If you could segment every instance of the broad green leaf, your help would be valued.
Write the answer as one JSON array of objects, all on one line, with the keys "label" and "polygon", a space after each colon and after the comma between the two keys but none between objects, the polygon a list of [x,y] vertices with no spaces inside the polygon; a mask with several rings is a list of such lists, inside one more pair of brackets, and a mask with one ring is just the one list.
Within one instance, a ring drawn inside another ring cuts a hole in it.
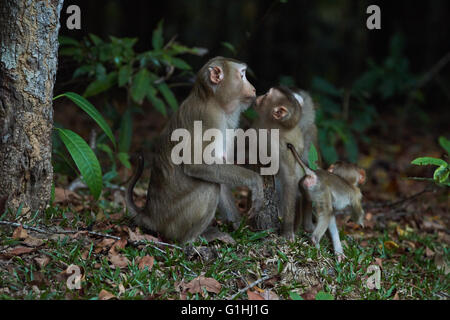
[{"label": "broad green leaf", "polygon": [[99,45],[103,42],[102,39],[95,35],[91,33],[90,32],[89,37],[93,43],[93,44],[97,46],[98,45]]},{"label": "broad green leaf", "polygon": [[411,163],[415,165],[431,165],[442,166],[446,166],[447,164],[444,160],[436,158],[430,157],[420,157],[415,159],[411,162]]},{"label": "broad green leaf", "polygon": [[157,87],[165,99],[172,110],[176,111],[178,108],[178,103],[176,98],[171,90],[165,82],[163,82],[159,84],[158,83]]},{"label": "broad green leaf", "polygon": [[315,300],[334,300],[334,296],[329,293],[323,292],[324,291],[319,291],[316,295]]},{"label": "broad green leaf", "polygon": [[118,72],[114,71],[106,75],[106,77],[96,80],[90,83],[83,94],[83,96],[87,98],[88,97],[96,95],[109,89],[116,83],[117,77],[117,73]]},{"label": "broad green leaf", "polygon": [[132,115],[132,111],[128,108],[124,113],[121,120],[120,124],[119,139],[119,152],[123,152],[126,153],[129,151],[131,144],[132,132],[133,120]]},{"label": "broad green leaf", "polygon": [[172,56],[169,62],[175,67],[182,70],[190,70],[192,69],[190,65],[188,64],[183,60],[179,58],[173,57]]},{"label": "broad green leaf", "polygon": [[289,295],[292,300],[304,300],[299,294],[294,292],[290,292]]},{"label": "broad green leaf", "polygon": [[161,20],[158,24],[157,28],[153,31],[152,42],[153,47],[155,50],[159,50],[162,49],[163,45],[163,34],[162,36],[163,28],[163,20]]},{"label": "broad green leaf", "polygon": [[119,152],[117,155],[117,156],[119,160],[127,169],[131,169],[131,163],[129,161],[129,154],[124,152]]},{"label": "broad green leaf", "polygon": [[98,199],[102,190],[102,171],[98,160],[95,154],[89,146],[79,135],[72,131],[67,129],[57,129],[60,137],[70,154],[80,172],[85,183],[86,183],[95,199]]},{"label": "broad green leaf", "polygon": [[131,78],[132,74],[133,71],[131,66],[129,65],[124,65],[120,68],[118,76],[118,83],[119,87],[121,87],[128,83],[129,79]]},{"label": "broad green leaf", "polygon": [[153,88],[147,92],[147,96],[149,100],[155,108],[158,111],[165,116],[167,116],[167,113],[166,108],[164,103],[161,99],[156,96],[156,90]]},{"label": "broad green leaf", "polygon": [[104,181],[106,185],[112,180],[118,176],[118,174],[116,170],[114,169],[106,173],[103,177],[103,181]]},{"label": "broad green leaf", "polygon": [[112,142],[115,148],[116,142],[114,136],[109,126],[103,117],[99,112],[88,100],[74,92],[66,92],[54,98],[55,99],[64,96],[71,100],[84,111],[96,122],[109,138]]},{"label": "broad green leaf", "polygon": [[444,136],[440,136],[442,137],[439,137],[439,143],[444,150],[450,155],[450,140],[446,139]]},{"label": "broad green leaf", "polygon": [[148,70],[144,68],[145,69],[142,69],[134,76],[131,88],[131,96],[133,100],[137,103],[141,104],[144,98],[149,90],[151,81],[150,74]]},{"label": "broad green leaf", "polygon": [[440,166],[440,167],[436,169],[433,175],[433,179],[439,183],[444,183],[449,180],[450,169],[447,167],[449,166]]},{"label": "broad green leaf", "polygon": [[318,158],[318,154],[316,149],[313,143],[311,143],[308,155],[308,161],[310,169],[316,171],[318,167],[317,164]]}]

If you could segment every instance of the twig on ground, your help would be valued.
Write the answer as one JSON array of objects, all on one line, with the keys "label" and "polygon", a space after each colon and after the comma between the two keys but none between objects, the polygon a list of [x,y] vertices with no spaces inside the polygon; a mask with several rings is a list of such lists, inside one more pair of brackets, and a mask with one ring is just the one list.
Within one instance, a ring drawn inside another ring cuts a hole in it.
[{"label": "twig on ground", "polygon": [[409,201],[413,200],[426,193],[433,191],[435,189],[431,186],[426,186],[423,190],[412,195],[394,202],[381,202],[373,203],[369,205],[364,206],[368,209],[372,209],[386,207],[395,207]]},{"label": "twig on ground", "polygon": [[88,233],[92,235],[104,237],[118,240],[122,239],[119,237],[110,235],[97,232],[93,231],[83,230],[58,230],[44,229],[30,226],[19,223],[7,221],[0,221],[0,224],[12,226],[17,227],[21,227],[27,230],[36,231],[34,232],[49,234],[74,234],[80,232],[84,232]]},{"label": "twig on ground", "polygon": [[7,225],[15,227],[21,227],[27,230],[36,231],[34,232],[50,234],[51,232],[46,231],[46,230],[30,226],[24,225],[19,223],[6,221],[0,221],[0,224],[5,225]]},{"label": "twig on ground", "polygon": [[255,281],[244,288],[239,290],[239,291],[228,299],[229,300],[233,300],[239,295],[245,292],[249,289],[266,280],[270,279],[273,276],[269,275],[267,275]]}]

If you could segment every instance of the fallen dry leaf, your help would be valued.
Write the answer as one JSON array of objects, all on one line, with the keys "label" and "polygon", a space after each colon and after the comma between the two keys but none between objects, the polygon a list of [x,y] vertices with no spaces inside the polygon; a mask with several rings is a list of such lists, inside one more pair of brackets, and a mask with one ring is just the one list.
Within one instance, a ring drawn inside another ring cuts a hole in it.
[{"label": "fallen dry leaf", "polygon": [[25,254],[30,253],[36,250],[35,248],[23,247],[24,246],[20,246],[13,248],[8,251],[7,251],[2,254],[0,254],[0,256],[5,256],[3,257],[10,258],[15,256],[19,256]]},{"label": "fallen dry leaf", "polygon": [[97,248],[102,250],[102,249],[111,247],[115,242],[116,240],[108,238],[104,238],[103,240],[96,244],[97,250]]},{"label": "fallen dry leaf", "polygon": [[154,264],[154,258],[155,257],[146,255],[146,256],[143,257],[139,259],[138,269],[143,270],[147,267],[150,272]]},{"label": "fallen dry leaf", "polygon": [[33,236],[28,236],[28,237],[24,239],[23,243],[29,246],[34,247],[38,247],[44,244],[44,240],[37,238],[31,237]]},{"label": "fallen dry leaf", "polygon": [[188,292],[192,294],[199,293],[203,295],[204,294],[203,289],[203,288],[207,290],[206,291],[218,294],[220,292],[221,288],[221,284],[216,280],[212,278],[207,278],[203,276],[199,276],[191,281],[187,284],[184,285],[185,290],[187,289]]},{"label": "fallen dry leaf", "polygon": [[279,297],[271,290],[264,290],[261,294],[260,292],[260,296],[263,297],[264,300],[279,300]]},{"label": "fallen dry leaf", "polygon": [[136,232],[134,232],[129,228],[127,226],[127,233],[128,231],[130,241],[145,241],[154,242],[159,240],[157,238],[147,234],[142,234],[139,228],[136,228]]},{"label": "fallen dry leaf", "polygon": [[21,225],[14,230],[12,237],[14,239],[26,239],[28,237],[28,233]]},{"label": "fallen dry leaf", "polygon": [[384,244],[385,248],[389,250],[398,249],[399,247],[399,245],[393,241],[385,241]]},{"label": "fallen dry leaf", "polygon": [[315,298],[318,292],[322,289],[322,285],[321,284],[317,284],[317,285],[311,287],[308,291],[301,295],[304,300],[315,300]]},{"label": "fallen dry leaf", "polygon": [[435,252],[428,247],[426,247],[425,253],[426,257],[433,257],[435,254]]},{"label": "fallen dry leaf", "polygon": [[75,192],[58,187],[56,187],[55,190],[55,196],[54,203],[59,203],[68,202],[74,199],[79,200],[82,198],[77,194]]},{"label": "fallen dry leaf", "polygon": [[383,259],[379,258],[375,258],[375,264],[379,266],[381,268],[383,267],[382,264]]},{"label": "fallen dry leaf", "polygon": [[38,265],[40,269],[42,269],[50,262],[50,258],[47,256],[44,256],[40,257],[35,257],[34,259],[37,264]]},{"label": "fallen dry leaf", "polygon": [[130,262],[128,258],[120,254],[115,253],[109,253],[108,256],[109,260],[114,266],[123,269],[121,268],[126,268]]},{"label": "fallen dry leaf", "polygon": [[127,243],[127,240],[123,238],[122,238],[119,240],[115,241],[115,242],[112,246],[109,251],[109,253],[115,254],[117,253],[119,249],[124,249]]},{"label": "fallen dry leaf", "polygon": [[248,290],[247,291],[248,300],[265,300],[259,293],[252,291],[250,289]]},{"label": "fallen dry leaf", "polygon": [[99,294],[99,299],[102,300],[109,300],[115,298],[116,298],[113,294],[104,289],[102,289]]}]

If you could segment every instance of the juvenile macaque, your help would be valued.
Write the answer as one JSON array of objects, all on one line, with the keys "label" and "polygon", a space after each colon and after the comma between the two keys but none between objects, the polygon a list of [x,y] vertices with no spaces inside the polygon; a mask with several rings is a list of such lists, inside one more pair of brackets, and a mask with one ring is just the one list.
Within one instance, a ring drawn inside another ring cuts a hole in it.
[{"label": "juvenile macaque", "polygon": [[[300,167],[296,165],[294,158],[290,156],[286,146],[288,142],[297,147],[300,153],[303,151],[303,139],[299,124],[302,112],[300,103],[291,91],[284,87],[273,87],[265,94],[256,99],[254,107],[259,116],[253,125],[256,129],[268,129],[270,135],[270,130],[275,129],[279,129],[279,170],[275,177],[280,189],[280,198],[281,208],[280,212],[282,217],[281,234],[285,237],[291,240],[294,238],[294,232],[299,224],[301,219],[300,205],[300,198],[297,191],[297,184],[303,173]],[[271,152],[275,152],[274,148],[270,147]]]},{"label": "juvenile macaque", "polygon": [[[302,115],[300,119],[299,124],[302,133],[304,144],[303,150],[300,155],[303,162],[308,163],[310,149],[313,144],[318,154],[318,159],[317,163],[320,168],[322,163],[318,141],[317,130],[315,122],[315,106],[311,97],[306,91],[298,89],[293,89],[294,95],[302,107]],[[303,198],[301,203],[302,207],[302,225],[305,232],[313,232],[314,228],[314,225],[312,221],[312,203]]]},{"label": "juvenile macaque", "polygon": [[[155,155],[147,195],[147,200],[144,208],[138,208],[133,200],[133,189],[143,170],[143,158],[140,159],[136,172],[127,190],[127,206],[136,223],[160,234],[165,238],[182,242],[192,241],[206,229],[214,217],[222,193],[226,194],[229,187],[246,186],[252,192],[253,209],[257,211],[261,208],[263,193],[262,178],[258,173],[232,164],[194,164],[193,154],[190,163],[174,164],[171,158],[172,149],[178,143],[171,136],[175,129],[184,129],[193,137],[194,121],[201,121],[204,132],[210,128],[224,130],[236,128],[241,112],[248,108],[255,99],[255,89],[246,78],[246,64],[238,61],[221,57],[216,57],[207,62],[198,72],[196,81],[190,94],[164,128],[155,146]],[[221,200],[221,207],[231,221],[239,218],[238,210],[233,202]],[[201,148],[202,153],[208,143],[202,141],[202,146],[194,146],[194,137],[191,141],[191,149]]]},{"label": "juvenile macaque", "polygon": [[331,166],[327,171],[319,169],[314,171],[304,164],[294,147],[290,143],[287,147],[291,150],[294,157],[305,172],[305,176],[299,181],[299,187],[314,204],[317,217],[317,224],[312,236],[312,241],[318,248],[321,239],[327,228],[329,229],[333,244],[334,250],[340,260],[343,256],[343,251],[339,236],[334,211],[342,210],[350,206],[352,210],[351,218],[357,223],[363,226],[364,214],[361,204],[362,195],[357,185],[364,183],[365,177],[365,171],[353,164],[343,163],[337,163]]}]

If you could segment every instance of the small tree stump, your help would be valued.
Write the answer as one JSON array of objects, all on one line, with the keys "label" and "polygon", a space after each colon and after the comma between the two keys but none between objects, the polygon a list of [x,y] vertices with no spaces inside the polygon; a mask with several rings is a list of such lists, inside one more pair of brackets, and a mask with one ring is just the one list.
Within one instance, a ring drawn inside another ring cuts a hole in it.
[{"label": "small tree stump", "polygon": [[262,176],[263,180],[264,196],[264,205],[261,211],[256,213],[249,221],[251,228],[255,230],[264,230],[273,229],[275,233],[280,231],[279,209],[279,200],[275,189],[274,176],[266,175]]}]

